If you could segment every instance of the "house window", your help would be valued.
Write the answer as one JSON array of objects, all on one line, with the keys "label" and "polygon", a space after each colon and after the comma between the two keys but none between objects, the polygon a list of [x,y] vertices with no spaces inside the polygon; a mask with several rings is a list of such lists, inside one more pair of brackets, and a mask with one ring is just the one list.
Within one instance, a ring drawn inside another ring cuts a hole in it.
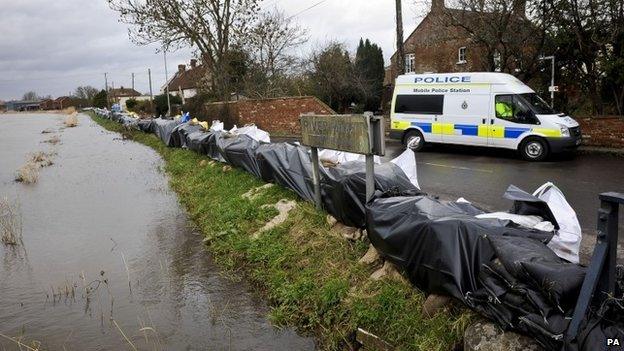
[{"label": "house window", "polygon": [[415,54],[407,54],[405,57],[405,73],[410,73],[415,71]]},{"label": "house window", "polygon": [[497,49],[494,53],[493,57],[494,69],[497,72],[501,72],[502,68],[502,61],[500,52]]},{"label": "house window", "polygon": [[466,59],[466,47],[460,47],[458,50],[458,64],[464,64],[467,62]]}]

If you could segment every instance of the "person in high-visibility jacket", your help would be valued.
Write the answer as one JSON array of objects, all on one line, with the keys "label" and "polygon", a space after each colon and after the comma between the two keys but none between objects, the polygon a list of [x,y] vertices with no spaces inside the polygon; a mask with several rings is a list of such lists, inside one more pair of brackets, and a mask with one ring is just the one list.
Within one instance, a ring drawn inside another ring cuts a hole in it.
[{"label": "person in high-visibility jacket", "polygon": [[512,118],[513,116],[513,110],[509,103],[502,101],[497,101],[495,105],[496,115],[501,118]]}]

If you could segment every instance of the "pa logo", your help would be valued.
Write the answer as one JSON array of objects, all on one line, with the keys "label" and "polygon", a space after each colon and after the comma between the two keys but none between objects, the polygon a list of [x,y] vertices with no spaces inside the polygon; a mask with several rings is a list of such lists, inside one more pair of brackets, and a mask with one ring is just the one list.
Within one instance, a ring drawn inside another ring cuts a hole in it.
[{"label": "pa logo", "polygon": [[621,344],[619,340],[620,339],[614,338],[607,338],[606,341],[606,345],[609,346],[620,346]]}]

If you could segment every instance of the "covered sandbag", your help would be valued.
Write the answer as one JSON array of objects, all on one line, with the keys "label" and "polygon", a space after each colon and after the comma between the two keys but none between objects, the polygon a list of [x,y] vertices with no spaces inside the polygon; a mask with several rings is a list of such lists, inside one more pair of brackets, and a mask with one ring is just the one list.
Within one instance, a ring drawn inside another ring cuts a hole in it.
[{"label": "covered sandbag", "polygon": [[212,133],[199,130],[194,132],[189,133],[186,138],[187,148],[201,154],[208,155],[208,149],[209,139],[212,135]]},{"label": "covered sandbag", "polygon": [[366,205],[367,230],[370,241],[378,251],[399,266],[405,269],[412,283],[426,292],[453,296],[465,302],[467,294],[479,290],[478,275],[482,265],[491,261],[495,256],[494,250],[487,239],[488,236],[516,236],[537,239],[546,243],[552,238],[552,233],[517,228],[512,222],[495,219],[478,219],[473,216],[478,209],[465,209],[472,205],[464,203],[460,205],[442,201],[426,195],[378,198]]},{"label": "covered sandbag", "polygon": [[308,201],[313,201],[314,197],[314,190],[312,178],[312,165],[310,155],[307,149],[301,146],[289,143],[263,143],[258,146],[256,153],[262,179],[266,181],[272,181],[278,184],[294,191],[302,198]]},{"label": "covered sandbag", "polygon": [[[341,163],[334,167],[321,168],[321,178],[322,200],[324,208],[338,220],[347,225],[361,228],[365,226],[366,182],[366,164],[361,160]],[[410,181],[403,171],[394,163],[388,162],[374,166],[375,190],[388,195],[415,195],[421,193]]]},{"label": "covered sandbag", "polygon": [[181,123],[173,128],[171,135],[170,142],[170,146],[175,147],[186,148],[187,146],[188,134],[199,131],[202,129],[200,125],[193,125],[189,123]]},{"label": "covered sandbag", "polygon": [[248,135],[242,135],[223,135],[223,137],[217,139],[217,146],[221,155],[225,160],[226,162],[235,167],[241,168],[261,179],[261,174],[260,167],[257,161],[255,152],[260,144],[259,142]]},{"label": "covered sandbag", "polygon": [[159,118],[153,120],[154,124],[154,132],[167,146],[171,146],[171,135],[174,128],[179,124],[180,124],[179,119],[170,120]]},{"label": "covered sandbag", "polygon": [[147,133],[155,133],[155,124],[154,120],[150,118],[151,119],[140,119],[137,123],[137,128],[141,131]]}]

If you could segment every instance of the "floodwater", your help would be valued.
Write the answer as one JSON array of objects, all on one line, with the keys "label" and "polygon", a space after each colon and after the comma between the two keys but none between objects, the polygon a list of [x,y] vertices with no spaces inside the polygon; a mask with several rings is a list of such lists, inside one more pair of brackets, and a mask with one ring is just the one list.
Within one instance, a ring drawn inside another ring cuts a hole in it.
[{"label": "floodwater", "polygon": [[[0,349],[19,350],[18,344],[3,337],[20,337],[23,343],[39,342],[44,350],[132,350],[133,346],[140,350],[314,350],[314,339],[299,336],[292,330],[274,328],[266,319],[268,308],[245,283],[223,276],[213,263],[199,234],[194,231],[162,171],[163,162],[153,150],[137,143],[121,140],[118,134],[105,131],[85,116],[79,116],[79,127],[62,129],[62,116],[50,114],[0,114],[0,196],[19,201],[23,223],[23,245],[15,247],[0,246],[0,334]],[[28,185],[14,182],[15,171],[24,164],[29,154],[37,151],[56,151],[53,165],[41,169],[38,183]],[[57,134],[62,142],[56,145],[42,142]],[[47,129],[55,132],[41,134]]]}]

